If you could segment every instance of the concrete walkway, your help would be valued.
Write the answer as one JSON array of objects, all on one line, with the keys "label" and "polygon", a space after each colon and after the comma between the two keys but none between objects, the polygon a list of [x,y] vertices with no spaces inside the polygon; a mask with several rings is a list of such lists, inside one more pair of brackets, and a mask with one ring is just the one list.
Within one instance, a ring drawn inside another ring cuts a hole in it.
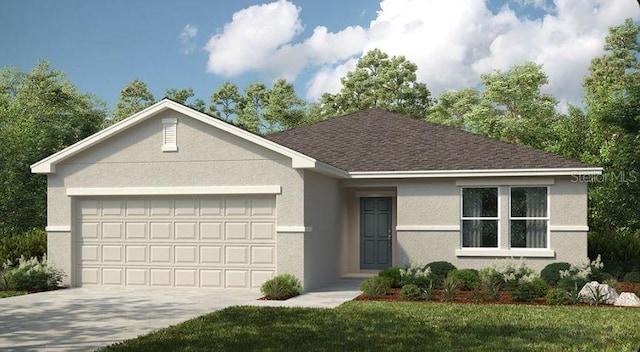
[{"label": "concrete walkway", "polygon": [[245,305],[258,306],[285,307],[327,308],[335,308],[343,303],[354,299],[362,293],[359,289],[359,285],[364,280],[361,278],[344,278],[335,283],[311,292],[283,301],[278,301],[258,300],[249,302]]},{"label": "concrete walkway", "polygon": [[189,319],[234,305],[333,308],[360,295],[358,287],[362,279],[342,279],[334,284],[285,301],[257,301],[261,295],[258,290],[178,289],[138,288],[134,289],[118,288],[74,288],[0,299],[0,351],[88,351],[180,323]]}]

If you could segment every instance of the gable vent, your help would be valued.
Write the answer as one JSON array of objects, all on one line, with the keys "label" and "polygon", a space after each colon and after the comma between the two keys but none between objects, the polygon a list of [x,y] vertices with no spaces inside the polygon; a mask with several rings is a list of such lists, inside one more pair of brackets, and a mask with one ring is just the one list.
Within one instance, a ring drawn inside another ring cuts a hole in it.
[{"label": "gable vent", "polygon": [[162,151],[167,152],[172,152],[178,150],[177,143],[177,118],[162,118],[163,130],[163,140]]}]

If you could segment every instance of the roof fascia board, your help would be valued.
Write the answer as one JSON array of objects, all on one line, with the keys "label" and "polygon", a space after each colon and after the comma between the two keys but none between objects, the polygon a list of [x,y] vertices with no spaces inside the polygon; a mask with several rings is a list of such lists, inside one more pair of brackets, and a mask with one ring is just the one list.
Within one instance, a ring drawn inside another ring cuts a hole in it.
[{"label": "roof fascia board", "polygon": [[505,177],[516,176],[520,177],[525,176],[593,176],[602,174],[603,169],[598,167],[588,168],[534,169],[506,169],[484,170],[438,170],[416,171],[388,171],[366,172],[349,172],[349,178],[354,179],[400,178],[428,178],[451,177]]}]

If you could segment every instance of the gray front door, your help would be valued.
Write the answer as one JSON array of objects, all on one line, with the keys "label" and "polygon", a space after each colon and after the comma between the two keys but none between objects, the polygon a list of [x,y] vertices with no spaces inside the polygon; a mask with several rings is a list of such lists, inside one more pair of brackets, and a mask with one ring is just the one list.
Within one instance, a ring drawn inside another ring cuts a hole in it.
[{"label": "gray front door", "polygon": [[371,198],[361,198],[360,203],[360,269],[383,269],[391,266],[391,237],[392,231],[391,227],[392,219],[391,198],[369,197]]}]

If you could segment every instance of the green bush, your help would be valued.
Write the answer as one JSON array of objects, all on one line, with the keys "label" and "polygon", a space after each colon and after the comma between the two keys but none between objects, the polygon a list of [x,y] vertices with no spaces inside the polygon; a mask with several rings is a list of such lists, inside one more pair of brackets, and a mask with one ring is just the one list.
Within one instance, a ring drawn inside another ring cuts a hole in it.
[{"label": "green bush", "polygon": [[560,271],[569,270],[571,266],[568,262],[558,262],[549,264],[542,269],[541,273],[541,277],[547,284],[555,287],[560,279]]},{"label": "green bush", "polygon": [[624,277],[623,281],[627,282],[636,283],[640,283],[640,271],[634,271],[627,273]]},{"label": "green bush", "polygon": [[428,266],[412,263],[405,268],[400,270],[401,279],[400,282],[401,286],[412,284],[417,286],[423,289],[430,287],[434,287],[436,279]]},{"label": "green bush", "polygon": [[454,278],[448,277],[446,278],[445,278],[442,285],[443,289],[442,296],[444,301],[447,302],[452,301],[456,296],[460,287],[460,282]]},{"label": "green bush", "polygon": [[382,296],[388,295],[391,290],[391,281],[385,277],[375,276],[365,280],[360,284],[360,289],[367,297],[372,298],[376,298]]},{"label": "green bush", "polygon": [[430,269],[433,276],[434,284],[435,287],[442,287],[443,283],[450,271],[457,269],[453,264],[445,261],[435,261],[437,262],[432,262],[426,265]]},{"label": "green bush", "polygon": [[547,303],[553,305],[565,305],[569,303],[570,302],[568,292],[565,290],[561,288],[556,288],[548,291],[545,298]]},{"label": "green bush", "polygon": [[521,282],[512,290],[511,295],[513,301],[520,302],[531,302],[540,297],[545,296],[548,290],[547,284],[541,278],[537,278],[530,281],[525,281]]},{"label": "green bush", "polygon": [[45,256],[41,261],[36,257],[28,259],[24,257],[19,258],[15,266],[11,261],[7,261],[3,266],[4,271],[0,278],[0,289],[7,291],[9,290],[37,292],[55,289],[60,285],[64,276],[63,272],[49,265]]},{"label": "green bush", "polygon": [[579,292],[585,284],[589,282],[589,280],[585,278],[574,276],[568,276],[560,279],[557,286],[559,288],[561,288],[569,292],[571,292],[577,288]]},{"label": "green bush", "polygon": [[391,281],[391,287],[395,288],[399,288],[402,287],[401,281],[402,279],[401,272],[401,268],[397,266],[391,266],[393,267],[386,268],[380,271],[378,275],[381,277],[385,277],[390,279]]},{"label": "green bush", "polygon": [[416,285],[410,284],[402,287],[401,292],[401,297],[406,300],[414,301],[418,300],[422,297],[423,291]]},{"label": "green bush", "polygon": [[479,286],[480,280],[480,275],[478,270],[472,269],[454,269],[448,273],[447,277],[457,280],[460,285],[460,289],[465,291],[469,291]]},{"label": "green bush", "polygon": [[41,229],[34,229],[24,233],[16,234],[0,238],[0,265],[10,261],[14,263],[18,262],[20,257],[31,258],[35,257],[41,260],[47,251],[47,233]]},{"label": "green bush", "polygon": [[261,291],[265,296],[266,298],[274,300],[285,300],[303,293],[302,285],[299,279],[290,274],[284,273],[279,275],[278,275],[267,281],[261,286]]}]

